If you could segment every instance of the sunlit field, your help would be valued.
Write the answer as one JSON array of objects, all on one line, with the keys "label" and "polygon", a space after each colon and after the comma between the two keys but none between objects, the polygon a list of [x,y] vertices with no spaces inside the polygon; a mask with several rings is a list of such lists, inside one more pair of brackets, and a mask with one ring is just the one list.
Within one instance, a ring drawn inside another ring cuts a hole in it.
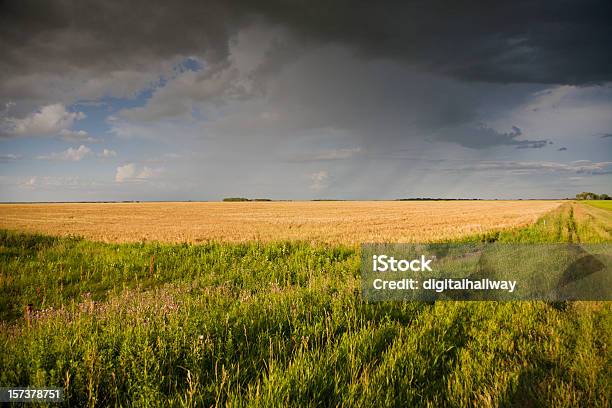
[{"label": "sunlit field", "polygon": [[356,244],[367,242],[408,242],[447,239],[530,224],[543,214],[559,206],[561,202],[549,201],[439,201],[417,202],[395,201],[336,201],[328,202],[150,203],[66,204],[0,204],[0,228],[58,235],[75,235],[106,242],[129,242],[142,241],[187,242],[225,241],[232,242],[298,240],[329,243]]},{"label": "sunlit field", "polygon": [[610,210],[612,210],[612,200],[588,200],[590,201],[586,201],[586,203],[592,206],[599,208]]},{"label": "sunlit field", "polygon": [[[190,223],[165,213],[147,221],[143,213],[129,213],[135,208],[170,208],[168,203],[120,205],[11,206],[3,222],[17,229],[18,209],[25,208],[20,222],[39,219],[27,229],[48,231],[56,224],[58,235],[87,231],[87,235],[125,240],[132,236],[139,242],[105,243],[79,238],[0,231],[0,377],[0,386],[56,386],[64,388],[65,405],[76,406],[456,406],[609,406],[612,389],[610,381],[612,324],[611,302],[393,302],[367,303],[361,296],[358,246],[300,241],[169,243],[138,241],[137,224],[150,234],[156,233],[149,223],[166,225],[159,235],[143,236],[173,239],[204,236],[201,229],[187,229]],[[228,209],[228,216],[219,218],[224,229],[205,228],[235,237],[227,225],[239,226],[244,213],[259,215],[259,225],[275,226],[272,215],[263,208],[276,208],[284,232],[298,216],[297,208],[303,208],[305,221],[329,226],[318,235],[348,233],[352,240],[369,231],[356,225],[355,232],[334,225],[332,218],[347,223],[351,215],[347,208],[354,204],[371,229],[389,234],[399,231],[390,220],[402,220],[413,228],[394,238],[439,239],[433,232],[421,237],[416,219],[456,223],[455,237],[462,240],[513,242],[612,242],[612,211],[576,203],[527,202],[441,203],[304,203],[254,204],[174,204],[190,221],[202,216],[202,208],[214,208],[217,215]],[[323,209],[344,206],[344,221],[338,209],[326,218]],[[530,216],[538,220],[523,227],[495,228],[502,225],[527,223]],[[103,224],[87,224],[96,219],[111,222],[107,236]],[[379,207],[379,225],[366,209]],[[478,227],[461,225],[460,220],[474,219]],[[393,215],[391,208],[406,210],[404,215]],[[176,238],[167,236],[174,221]],[[482,212],[480,223],[474,205]]]}]

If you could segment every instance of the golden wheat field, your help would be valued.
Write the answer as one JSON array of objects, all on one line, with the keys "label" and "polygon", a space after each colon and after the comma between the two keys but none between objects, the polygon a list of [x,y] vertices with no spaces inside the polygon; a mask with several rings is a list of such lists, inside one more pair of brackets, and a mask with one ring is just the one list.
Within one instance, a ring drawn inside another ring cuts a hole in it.
[{"label": "golden wheat field", "polygon": [[342,202],[229,202],[99,203],[15,204],[0,204],[0,228],[58,235],[76,235],[107,242],[149,241],[182,242],[199,242],[214,240],[236,242],[256,240],[266,241],[295,240],[354,244],[364,242],[409,242],[451,238],[532,223],[541,215],[559,206],[561,202],[545,201],[436,201],[422,202],[400,201],[346,201]]}]

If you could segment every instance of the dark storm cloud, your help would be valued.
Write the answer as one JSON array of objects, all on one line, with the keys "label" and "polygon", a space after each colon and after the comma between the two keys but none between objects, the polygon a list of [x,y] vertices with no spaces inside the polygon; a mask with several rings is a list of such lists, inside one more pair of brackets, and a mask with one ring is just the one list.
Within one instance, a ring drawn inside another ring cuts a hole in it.
[{"label": "dark storm cloud", "polygon": [[306,2],[269,1],[260,3],[259,10],[279,23],[287,24],[309,36],[322,40],[351,44],[366,55],[402,59],[428,69],[466,79],[496,82],[529,82],[579,84],[610,80],[612,76],[612,55],[608,52],[612,47],[612,3],[604,0],[570,1],[524,1],[502,2],[480,1],[408,1],[388,2],[384,5],[379,2],[330,1],[323,0]]},{"label": "dark storm cloud", "polygon": [[[173,3],[158,1],[132,1],[128,3],[121,1],[22,1],[2,1],[0,12],[0,95],[6,99],[43,98],[51,93],[53,89],[39,90],[34,84],[40,77],[67,76],[82,74],[86,81],[116,72],[120,74],[113,77],[115,81],[121,79],[121,74],[127,71],[147,73],[156,64],[179,56],[202,55],[212,64],[227,57],[228,39],[239,26],[238,15],[230,7],[217,2],[197,2],[180,8]],[[123,78],[128,81],[134,78]]]},{"label": "dark storm cloud", "polygon": [[[277,139],[289,139],[296,131],[341,130],[355,140],[328,145],[302,160],[336,161],[355,154],[354,149],[370,150],[375,145],[393,146],[422,139],[450,142],[474,149],[502,146],[534,149],[545,147],[549,141],[514,127],[508,133],[478,122],[492,123],[486,115],[512,109],[528,96],[551,83],[584,84],[612,81],[612,49],[611,3],[602,1],[533,2],[519,1],[496,4],[491,2],[405,1],[401,2],[240,0],[182,1],[135,0],[128,3],[116,0],[47,1],[17,0],[0,2],[0,103],[16,102],[0,114],[0,122],[19,123],[46,107],[63,106],[62,117],[78,112],[70,106],[77,100],[96,100],[106,95],[130,97],[163,75],[161,68],[172,70],[182,60],[191,56],[204,66],[201,72],[184,74],[153,89],[145,105],[122,110],[118,115],[128,131],[111,124],[117,135],[126,134],[148,121],[150,133],[160,132],[160,120],[189,119],[199,103],[253,98],[255,92],[233,92],[250,79],[264,101],[253,101],[253,113],[239,105],[231,115],[196,125],[193,135],[216,134],[233,144],[245,144],[245,140],[264,147],[263,138],[279,135]],[[267,49],[257,41],[241,54],[259,54],[261,60],[240,73],[231,47],[251,27],[280,33]],[[55,135],[68,129],[52,126],[44,134]],[[520,119],[505,122],[529,129]]]},{"label": "dark storm cloud", "polygon": [[6,83],[15,75],[45,72],[63,73],[77,69],[99,71],[146,68],[152,61],[183,55],[205,55],[209,64],[221,61],[227,56],[229,39],[250,19],[258,16],[271,23],[287,27],[305,41],[346,44],[365,57],[378,57],[404,61],[432,72],[442,73],[462,79],[495,82],[524,82],[582,84],[612,80],[612,3],[604,0],[490,2],[430,1],[375,2],[315,0],[306,2],[281,0],[241,1],[187,1],[177,2],[155,1],[40,1],[16,0],[3,2],[0,14],[0,73],[4,79],[4,91],[18,92],[18,83],[9,88]]},{"label": "dark storm cloud", "polygon": [[[2,37],[3,65],[16,68],[52,69],[59,65],[68,64],[79,67],[118,68],[137,61],[147,62],[147,58],[168,57],[175,55],[207,52],[211,58],[222,58],[227,52],[227,43],[232,27],[236,25],[235,14],[227,7],[215,2],[193,2],[183,8],[159,1],[98,1],[89,0],[79,1],[19,1],[4,2],[0,20],[0,33]],[[47,61],[49,66],[31,66],[37,59]],[[37,55],[27,51],[38,51]]]}]

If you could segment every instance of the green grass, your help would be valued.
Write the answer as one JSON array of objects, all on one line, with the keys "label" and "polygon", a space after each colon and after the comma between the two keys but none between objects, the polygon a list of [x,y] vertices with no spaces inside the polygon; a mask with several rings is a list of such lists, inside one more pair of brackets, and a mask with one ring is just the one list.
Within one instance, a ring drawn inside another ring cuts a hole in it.
[{"label": "green grass", "polygon": [[589,200],[584,202],[587,204],[598,208],[600,208],[610,210],[612,210],[612,200]]},{"label": "green grass", "polygon": [[[540,302],[387,302],[368,304],[361,299],[358,249],[351,247],[334,247],[302,243],[173,245],[152,243],[104,244],[73,238],[56,238],[1,231],[0,240],[0,386],[64,386],[69,405],[202,406],[220,405],[247,406],[609,406],[612,392],[609,340],[612,336],[611,302],[577,302],[560,305]],[[469,238],[508,242],[610,242],[608,221],[596,209],[573,203],[546,216],[530,227]],[[28,324],[23,308],[29,303],[37,311]]]}]

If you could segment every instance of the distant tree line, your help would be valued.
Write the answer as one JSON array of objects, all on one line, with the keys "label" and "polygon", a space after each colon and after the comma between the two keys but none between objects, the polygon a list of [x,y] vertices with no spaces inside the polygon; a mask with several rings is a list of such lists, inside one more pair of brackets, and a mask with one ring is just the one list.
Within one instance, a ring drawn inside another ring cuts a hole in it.
[{"label": "distant tree line", "polygon": [[482,200],[479,198],[440,198],[420,197],[416,197],[414,198],[400,198],[395,200],[398,201],[475,201]]},{"label": "distant tree line", "polygon": [[590,192],[582,192],[577,194],[576,195],[576,199],[579,200],[609,200],[612,198],[607,194],[598,194]]},{"label": "distant tree line", "polygon": [[223,199],[224,202],[240,202],[259,201],[272,201],[271,199],[263,198],[259,198],[251,199],[243,197],[228,197]]}]

